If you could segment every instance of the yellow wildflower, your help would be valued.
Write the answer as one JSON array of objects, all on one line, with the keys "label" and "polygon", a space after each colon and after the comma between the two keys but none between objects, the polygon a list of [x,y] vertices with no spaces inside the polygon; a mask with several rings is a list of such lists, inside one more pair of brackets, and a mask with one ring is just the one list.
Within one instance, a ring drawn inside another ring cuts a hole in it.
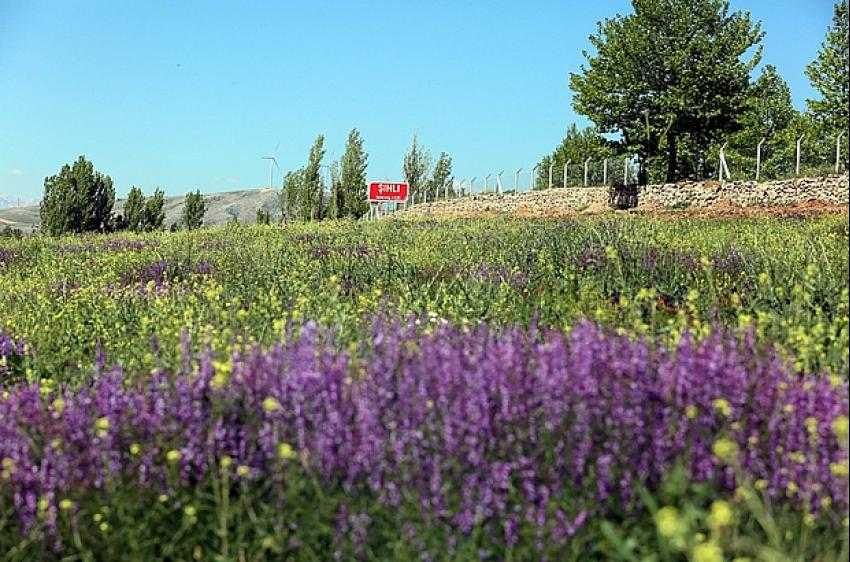
[{"label": "yellow wildflower", "polygon": [[98,418],[95,422],[95,429],[97,430],[97,434],[102,437],[106,435],[107,432],[110,427],[110,420],[106,416]]},{"label": "yellow wildflower", "polygon": [[698,414],[698,408],[694,405],[688,405],[685,410],[686,417],[689,419],[695,419]]},{"label": "yellow wildflower", "polygon": [[692,549],[692,562],[724,562],[723,552],[720,546],[716,542],[711,541],[698,544]]},{"label": "yellow wildflower", "polygon": [[240,465],[239,467],[238,465],[236,472],[238,476],[242,477],[246,477],[250,475],[251,473],[251,468],[245,465]]},{"label": "yellow wildflower", "polygon": [[130,454],[134,456],[138,456],[140,454],[141,450],[141,445],[138,443],[132,443],[129,448]]},{"label": "yellow wildflower", "polygon": [[56,398],[52,403],[52,407],[56,414],[60,415],[64,412],[65,406],[65,401],[61,398]]},{"label": "yellow wildflower", "polygon": [[225,470],[232,466],[233,460],[230,456],[224,455],[220,460],[220,467]]},{"label": "yellow wildflower", "polygon": [[831,426],[833,432],[838,439],[843,442],[847,440],[850,432],[850,421],[847,416],[842,415],[835,418],[832,423]]},{"label": "yellow wildflower", "polygon": [[660,535],[667,538],[672,538],[680,536],[685,530],[682,524],[678,510],[670,505],[662,508],[656,513],[655,520],[657,530]]},{"label": "yellow wildflower", "polygon": [[280,443],[277,448],[278,456],[281,460],[291,460],[295,458],[296,454],[292,446],[287,443]]},{"label": "yellow wildflower", "polygon": [[805,419],[804,424],[808,432],[812,435],[817,434],[818,428],[818,421],[816,417],[810,416]]},{"label": "yellow wildflower", "polygon": [[179,462],[182,457],[182,453],[178,450],[174,449],[170,450],[166,453],[166,459],[169,463],[173,464]]},{"label": "yellow wildflower", "polygon": [[262,405],[263,410],[268,413],[272,413],[281,410],[281,405],[277,399],[273,397],[269,396],[263,400]]},{"label": "yellow wildflower", "polygon": [[715,441],[712,450],[714,455],[720,460],[724,462],[729,463],[735,460],[738,454],[738,445],[733,441],[727,438],[723,437]]},{"label": "yellow wildflower", "polygon": [[717,500],[712,503],[708,520],[709,527],[718,528],[729,526],[733,521],[734,514],[732,508],[728,502],[721,500]]},{"label": "yellow wildflower", "polygon": [[725,417],[729,417],[732,413],[732,409],[730,403],[726,399],[718,398],[713,400],[712,404],[716,411]]},{"label": "yellow wildflower", "polygon": [[800,464],[805,464],[806,460],[805,454],[800,451],[794,451],[790,453],[789,452],[788,456],[791,461]]},{"label": "yellow wildflower", "polygon": [[850,468],[848,465],[848,460],[844,460],[837,463],[830,463],[830,470],[833,475],[841,477],[848,477],[848,474],[850,474]]},{"label": "yellow wildflower", "polygon": [[64,499],[60,501],[59,506],[61,510],[66,511],[70,511],[74,506],[74,502],[69,499]]}]

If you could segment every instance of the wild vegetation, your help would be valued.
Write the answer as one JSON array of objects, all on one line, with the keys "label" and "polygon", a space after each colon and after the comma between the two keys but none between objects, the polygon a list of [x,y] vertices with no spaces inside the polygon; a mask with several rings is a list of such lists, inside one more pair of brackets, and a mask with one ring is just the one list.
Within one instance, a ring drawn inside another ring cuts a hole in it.
[{"label": "wild vegetation", "polygon": [[846,552],[848,313],[847,218],[838,216],[807,220],[754,219],[745,221],[632,219],[559,222],[396,222],[243,227],[188,231],[3,241],[0,273],[4,394],[0,408],[3,505],[8,506],[0,542],[13,560],[73,553],[84,558],[280,558],[441,559],[609,558],[626,560],[656,551],[663,560],[717,553],[762,557],[774,551],[837,560]]},{"label": "wild vegetation", "polygon": [[[254,226],[240,225],[237,211],[225,227],[203,228],[207,205],[199,189],[186,195],[181,218],[165,233],[164,192],[132,188],[122,210],[116,210],[113,180],[82,157],[45,179],[41,234],[0,231],[0,553],[8,560],[545,560],[840,561],[848,558],[848,436],[849,313],[848,215],[718,219],[610,214],[573,220],[363,221],[368,156],[363,137],[353,128],[341,161],[325,166],[325,137],[317,136],[303,168],[285,174],[279,203],[286,222],[261,207]],[[749,14],[730,11],[726,0],[633,0],[634,13],[601,21],[586,67],[572,77],[576,108],[595,123],[591,129],[572,128],[540,170],[575,160],[639,154],[641,180],[705,177],[722,141],[733,166],[749,169],[751,143],[765,137],[764,177],[785,175],[789,140],[811,134],[814,167],[822,171],[834,134],[847,128],[847,0],[840,1],[821,51],[807,72],[821,96],[803,114],[793,109],[787,84],[770,65],[752,82],[764,33]],[[401,167],[416,202],[452,192],[452,158],[444,151],[435,160],[415,135]]]}]

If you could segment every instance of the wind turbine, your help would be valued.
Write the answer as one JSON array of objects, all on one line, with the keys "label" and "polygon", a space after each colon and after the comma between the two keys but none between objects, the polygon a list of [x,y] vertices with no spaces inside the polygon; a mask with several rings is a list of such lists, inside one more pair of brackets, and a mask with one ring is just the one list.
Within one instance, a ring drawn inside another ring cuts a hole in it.
[{"label": "wind turbine", "polygon": [[276,157],[281,142],[278,142],[273,154],[274,155],[268,156],[263,156],[261,159],[269,160],[269,189],[273,189],[273,178],[274,168],[280,169]]}]

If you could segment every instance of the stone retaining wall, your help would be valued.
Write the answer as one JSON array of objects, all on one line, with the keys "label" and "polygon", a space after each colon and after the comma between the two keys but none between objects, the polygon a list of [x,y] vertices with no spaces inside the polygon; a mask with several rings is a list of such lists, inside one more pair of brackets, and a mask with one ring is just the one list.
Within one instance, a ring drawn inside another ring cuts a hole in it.
[{"label": "stone retaining wall", "polygon": [[640,189],[639,206],[655,206],[667,208],[692,207],[706,207],[718,202],[727,202],[740,207],[789,205],[811,201],[848,205],[848,175],[830,176],[818,178],[799,178],[759,183],[753,181],[720,183],[715,181],[691,182],[675,184],[653,185]]},{"label": "stone retaining wall", "polygon": [[[848,174],[815,178],[799,178],[759,183],[750,181],[721,183],[714,181],[690,182],[646,186],[639,190],[639,209],[669,209],[706,208],[718,204],[746,207],[786,206],[813,201],[828,204],[849,205]],[[498,215],[547,216],[559,210],[599,212],[607,209],[608,189],[603,187],[572,187],[513,194],[483,194],[414,205],[401,213],[404,215],[465,216]]]}]

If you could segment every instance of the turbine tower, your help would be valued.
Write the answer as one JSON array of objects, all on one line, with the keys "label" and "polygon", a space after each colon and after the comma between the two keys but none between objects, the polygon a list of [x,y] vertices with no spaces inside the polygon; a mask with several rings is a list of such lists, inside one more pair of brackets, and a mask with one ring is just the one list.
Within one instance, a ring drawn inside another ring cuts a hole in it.
[{"label": "turbine tower", "polygon": [[276,158],[280,144],[280,142],[278,142],[273,154],[274,155],[264,156],[260,158],[262,159],[269,160],[269,189],[273,189],[273,174],[275,168],[280,169]]}]

